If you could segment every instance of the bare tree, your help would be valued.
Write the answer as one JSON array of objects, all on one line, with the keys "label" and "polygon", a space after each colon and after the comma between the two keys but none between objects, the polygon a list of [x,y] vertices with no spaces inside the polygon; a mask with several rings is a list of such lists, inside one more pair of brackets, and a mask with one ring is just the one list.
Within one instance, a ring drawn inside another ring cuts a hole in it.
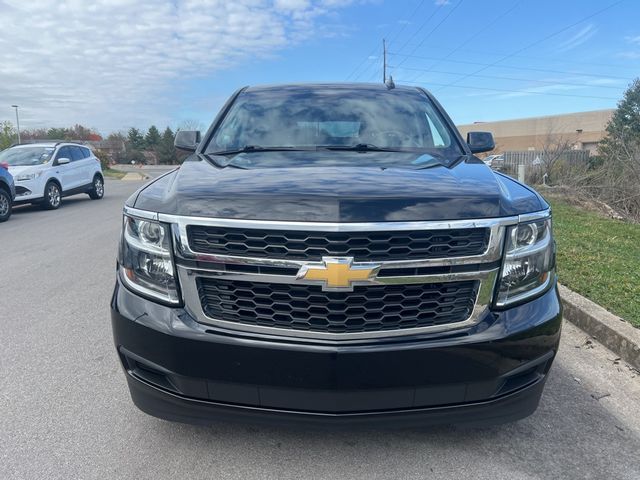
[{"label": "bare tree", "polygon": [[628,88],[607,126],[607,136],[599,145],[599,163],[594,168],[587,187],[593,196],[610,205],[618,211],[623,213],[628,217],[640,222],[640,79],[636,79]]},{"label": "bare tree", "polygon": [[605,202],[618,212],[622,212],[630,218],[640,222],[640,138],[635,137],[627,128],[619,131],[610,131],[606,148],[603,149],[602,163],[593,171],[586,188],[591,195],[601,201]]},{"label": "bare tree", "polygon": [[[541,167],[540,180],[546,183],[552,183],[560,180],[562,176],[562,170],[566,170],[566,168],[560,168],[562,161],[568,159],[569,154],[575,147],[577,138],[573,135],[568,135],[561,133],[562,129],[554,123],[552,123],[545,134],[539,142],[539,147],[540,155],[538,155]],[[563,167],[570,167],[568,164]]]}]

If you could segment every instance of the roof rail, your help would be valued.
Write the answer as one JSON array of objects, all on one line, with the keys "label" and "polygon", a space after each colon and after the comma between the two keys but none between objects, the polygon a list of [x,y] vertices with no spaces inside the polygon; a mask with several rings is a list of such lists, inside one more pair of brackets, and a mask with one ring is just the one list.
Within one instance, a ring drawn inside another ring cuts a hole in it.
[{"label": "roof rail", "polygon": [[56,145],[56,146],[62,143],[73,143],[81,145],[85,145],[88,141],[80,140],[75,140],[53,139],[28,139],[18,143],[17,142],[12,144],[11,147],[19,145],[35,144],[44,143],[52,143]]}]

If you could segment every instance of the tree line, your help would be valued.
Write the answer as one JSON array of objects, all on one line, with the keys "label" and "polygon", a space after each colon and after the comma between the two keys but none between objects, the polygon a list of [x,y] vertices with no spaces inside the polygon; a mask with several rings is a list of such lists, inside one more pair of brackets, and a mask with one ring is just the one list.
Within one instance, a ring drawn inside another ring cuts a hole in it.
[{"label": "tree line", "polygon": [[[56,127],[20,130],[20,136],[23,143],[40,140],[78,141],[90,143],[105,166],[109,163],[150,163],[171,164],[179,163],[181,159],[176,153],[174,146],[175,133],[168,125],[161,134],[155,125],[150,126],[146,132],[134,127],[130,128],[126,133],[118,132],[112,132],[106,138],[102,136],[94,129],[77,124],[71,127],[65,128]],[[12,122],[3,120],[0,124],[0,151],[17,143],[17,131]]]},{"label": "tree line", "polygon": [[171,164],[178,163],[178,159],[174,145],[175,134],[170,127],[166,127],[162,135],[155,125],[151,125],[144,135],[139,129],[133,127],[128,130],[126,138],[121,138],[126,147],[125,161],[129,162],[134,161],[137,163],[146,163],[150,155],[155,157],[157,163],[164,164]]}]

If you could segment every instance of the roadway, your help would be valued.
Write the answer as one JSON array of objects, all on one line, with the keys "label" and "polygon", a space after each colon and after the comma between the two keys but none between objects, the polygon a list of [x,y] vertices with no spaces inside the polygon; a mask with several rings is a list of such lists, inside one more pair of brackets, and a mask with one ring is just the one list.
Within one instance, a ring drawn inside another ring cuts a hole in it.
[{"label": "roadway", "polygon": [[392,431],[361,430],[357,431],[311,430],[220,423],[210,427],[175,424],[149,417],[133,407],[112,342],[109,312],[122,203],[141,183],[107,180],[105,199],[93,202],[85,195],[65,199],[58,211],[42,211],[34,207],[18,207],[10,221],[0,227],[0,479],[210,478],[249,479],[325,478],[402,479],[424,478],[523,479],[640,479],[640,375],[615,359],[615,355],[569,324],[565,324],[561,349],[553,368],[538,412],[518,423],[486,428],[443,427]]}]

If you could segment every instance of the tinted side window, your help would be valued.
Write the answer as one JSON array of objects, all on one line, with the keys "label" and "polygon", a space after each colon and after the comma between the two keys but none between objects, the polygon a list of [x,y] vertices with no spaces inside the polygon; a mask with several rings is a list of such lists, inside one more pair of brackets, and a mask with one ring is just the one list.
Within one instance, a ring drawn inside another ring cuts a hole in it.
[{"label": "tinted side window", "polygon": [[69,146],[71,147],[67,147],[71,152],[72,158],[71,156],[72,161],[75,161],[83,159],[84,157],[83,153],[80,147],[74,146]]},{"label": "tinted side window", "polygon": [[81,152],[82,150],[83,156],[84,158],[88,158],[91,157],[91,153],[90,149],[89,149],[85,147],[80,147]]},{"label": "tinted side window", "polygon": [[58,151],[57,155],[56,156],[56,160],[60,159],[61,158],[68,158],[72,160],[71,152],[69,151],[69,147],[61,147]]}]

